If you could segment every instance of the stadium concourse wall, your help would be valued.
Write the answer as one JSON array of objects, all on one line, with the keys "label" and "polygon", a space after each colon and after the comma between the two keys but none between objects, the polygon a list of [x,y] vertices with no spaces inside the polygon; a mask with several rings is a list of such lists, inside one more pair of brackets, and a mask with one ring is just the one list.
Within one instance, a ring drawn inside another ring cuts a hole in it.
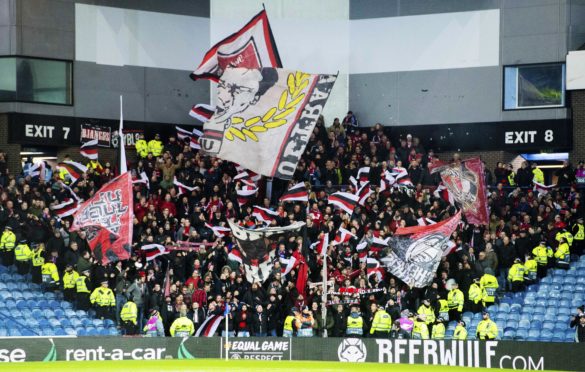
[{"label": "stadium concourse wall", "polygon": [[[499,341],[405,340],[342,338],[234,338],[229,340],[229,359],[280,360],[301,360],[414,364],[531,370],[552,370],[585,371],[585,361],[579,356],[582,348],[577,344]],[[37,361],[41,362],[62,361],[139,360],[225,358],[226,339],[217,337],[207,338],[131,338],[109,337],[55,338],[0,338],[0,362],[14,362]],[[577,357],[567,358],[562,355],[572,355]]]}]

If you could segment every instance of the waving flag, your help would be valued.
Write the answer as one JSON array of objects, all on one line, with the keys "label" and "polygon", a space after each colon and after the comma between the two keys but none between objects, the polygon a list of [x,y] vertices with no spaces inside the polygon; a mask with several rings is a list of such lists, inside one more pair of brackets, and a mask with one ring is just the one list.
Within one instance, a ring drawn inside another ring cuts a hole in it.
[{"label": "waving flag", "polygon": [[72,161],[65,161],[58,163],[58,166],[65,169],[69,175],[72,180],[72,183],[75,183],[81,177],[83,173],[87,172],[87,167],[82,164]]},{"label": "waving flag", "polygon": [[150,185],[148,177],[144,171],[140,173],[140,178],[135,180],[133,180],[133,184],[137,183],[141,183],[145,184],[146,188],[149,189],[150,189]]},{"label": "waving flag", "polygon": [[190,145],[190,148],[195,149],[200,149],[199,140],[203,133],[197,129],[193,128],[192,131],[189,131],[176,126],[177,134],[177,138],[182,141],[184,141],[188,140]]},{"label": "waving flag", "polygon": [[256,187],[256,181],[254,181],[251,174],[247,171],[241,171],[235,176],[233,180],[235,181],[239,181],[250,187]]},{"label": "waving flag", "polygon": [[249,203],[256,197],[256,193],[258,192],[258,189],[250,186],[247,186],[239,190],[236,190],[237,196],[237,200],[240,207]]},{"label": "waving flag", "polygon": [[224,319],[224,315],[209,315],[197,330],[194,337],[213,337],[222,321]]},{"label": "waving flag", "polygon": [[359,169],[357,175],[357,180],[359,181],[360,185],[362,185],[369,181],[370,167],[363,167]]},{"label": "waving flag", "polygon": [[354,234],[347,230],[341,227],[340,227],[337,232],[334,240],[332,244],[332,245],[336,245],[345,243],[349,242],[352,238],[357,238]]},{"label": "waving flag", "polygon": [[154,260],[155,258],[163,255],[169,253],[165,246],[159,244],[155,244],[154,243],[150,244],[142,245],[141,250],[144,254],[147,262]]},{"label": "waving flag", "polygon": [[85,157],[92,160],[97,160],[98,158],[98,139],[94,139],[87,142],[81,145],[80,150],[80,154]]},{"label": "waving flag", "polygon": [[281,202],[288,202],[297,201],[308,202],[308,192],[304,182],[300,182],[293,186],[282,195],[279,200]]},{"label": "waving flag", "polygon": [[132,182],[130,173],[127,172],[117,177],[97,191],[93,197],[82,204],[74,216],[74,220],[70,231],[77,231],[83,229],[87,232],[87,239],[94,256],[105,265],[110,262],[129,259],[131,250],[133,227],[132,229],[133,207]]},{"label": "waving flag", "polygon": [[389,245],[390,238],[382,239],[374,236],[371,240],[369,248],[370,250],[375,252],[379,252],[387,248]]},{"label": "waving flag", "polygon": [[289,238],[299,236],[305,224],[301,222],[295,222],[289,226],[283,227],[252,229],[246,229],[236,224],[232,220],[228,220],[229,225],[238,247],[242,264],[245,271],[247,280],[251,283],[257,282],[262,283],[269,277],[272,271],[275,254],[279,242],[284,241],[289,241]]},{"label": "waving flag", "polygon": [[266,11],[263,10],[255,16],[240,30],[215,44],[205,55],[203,60],[194,72],[190,75],[193,80],[202,79],[208,79],[214,81],[218,81],[228,67],[238,67],[251,69],[255,69],[265,67],[282,67],[282,65],[269,23]]},{"label": "waving flag", "polygon": [[399,278],[405,283],[411,287],[421,288],[431,284],[438,266],[445,250],[449,249],[449,238],[458,225],[461,219],[461,212],[458,212],[456,215],[446,220],[427,226],[417,226],[397,229],[396,233],[390,241],[390,249],[386,257],[381,259],[385,266],[391,273]]},{"label": "waving flag", "polygon": [[178,181],[177,177],[175,175],[173,182],[173,183],[179,190],[178,196],[179,195],[186,193],[187,191],[189,192],[193,192],[191,191],[195,190],[196,186],[192,186],[192,187],[186,185]]},{"label": "waving flag", "polygon": [[534,185],[533,187],[533,191],[537,193],[538,196],[545,195],[551,190],[558,185],[555,184],[547,186],[543,184],[533,181]]},{"label": "waving flag", "polygon": [[189,114],[192,117],[204,123],[208,121],[212,116],[215,110],[214,109],[211,105],[203,104],[198,104],[193,106]]},{"label": "waving flag", "polygon": [[362,185],[360,189],[356,192],[356,194],[359,198],[358,200],[358,204],[363,205],[365,204],[365,202],[369,196],[373,193],[373,191],[370,186],[370,182],[368,181],[367,181],[362,184]]},{"label": "waving flag", "polygon": [[204,126],[204,134],[201,140],[202,150],[209,155],[235,162],[261,175],[289,180],[293,177],[298,162],[304,151],[317,120],[328,98],[337,77],[333,75],[315,75],[298,71],[270,68],[253,69],[237,68],[228,68],[223,74],[218,85],[218,104],[215,114]]},{"label": "waving flag", "polygon": [[205,223],[205,226],[213,231],[213,233],[216,237],[221,238],[222,238],[228,235],[231,230],[229,228],[220,226],[212,226],[211,224],[207,223]]},{"label": "waving flag", "polygon": [[278,213],[269,209],[264,208],[257,206],[253,206],[253,211],[252,216],[256,218],[256,219],[265,223],[269,224],[273,221],[278,217]]},{"label": "waving flag", "polygon": [[366,262],[367,267],[366,268],[368,278],[372,276],[372,275],[376,275],[378,279],[378,280],[382,280],[385,274],[385,270],[384,269],[380,264],[380,262],[376,259],[371,257],[367,257]]},{"label": "waving flag", "polygon": [[329,237],[327,233],[322,233],[321,237],[319,238],[317,242],[313,243],[310,245],[310,249],[314,250],[315,251],[317,255],[322,256],[327,252],[327,249],[329,245]]},{"label": "waving flag", "polygon": [[486,190],[484,172],[484,166],[482,162],[479,158],[475,158],[463,161],[459,164],[446,165],[440,164],[435,165],[430,169],[432,173],[439,172],[444,186],[448,189],[450,196],[461,208],[467,220],[470,224],[481,225],[485,225],[489,223],[489,216],[487,204]]},{"label": "waving flag", "polygon": [[79,208],[78,201],[74,198],[66,198],[61,203],[50,206],[50,210],[60,218],[64,218],[73,215]]},{"label": "waving flag", "polygon": [[350,215],[353,214],[353,210],[354,210],[357,204],[358,200],[358,196],[350,193],[344,192],[337,192],[332,194],[328,198],[328,204],[332,204],[336,206],[344,211]]}]

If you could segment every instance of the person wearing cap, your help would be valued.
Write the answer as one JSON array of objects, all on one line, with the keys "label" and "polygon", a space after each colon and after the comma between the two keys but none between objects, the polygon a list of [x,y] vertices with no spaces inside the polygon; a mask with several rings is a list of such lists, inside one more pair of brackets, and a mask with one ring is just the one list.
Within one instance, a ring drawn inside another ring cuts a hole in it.
[{"label": "person wearing cap", "polygon": [[146,337],[164,337],[165,335],[163,322],[159,312],[157,308],[153,308],[150,312],[150,316],[146,324],[143,329]]},{"label": "person wearing cap", "polygon": [[483,294],[482,298],[484,307],[490,306],[492,304],[496,302],[496,292],[499,287],[499,284],[496,277],[494,275],[494,271],[490,268],[486,268],[483,275],[480,280],[480,284],[483,290]]},{"label": "person wearing cap", "polygon": [[59,274],[58,269],[53,260],[48,260],[41,266],[42,284],[46,289],[54,289],[58,286],[60,282],[60,278]]},{"label": "person wearing cap", "polygon": [[32,254],[30,248],[26,239],[21,239],[14,249],[14,254],[16,262],[17,271],[20,275],[24,275],[28,273],[30,269],[30,261]]},{"label": "person wearing cap", "polygon": [[304,306],[303,309],[302,314],[298,315],[296,319],[299,325],[297,332],[297,337],[312,337],[314,332],[313,333],[313,329],[315,322],[312,313],[308,306]]},{"label": "person wearing cap", "polygon": [[72,303],[75,299],[75,296],[77,279],[79,278],[79,274],[74,270],[72,264],[67,264],[65,271],[63,275],[63,287],[64,299]]},{"label": "person wearing cap", "polygon": [[43,243],[37,243],[34,247],[31,258],[32,267],[31,268],[31,279],[33,283],[38,284],[42,284],[42,266],[45,262],[45,258],[44,255],[45,251]]},{"label": "person wearing cap", "polygon": [[293,307],[290,312],[285,319],[283,329],[283,337],[293,337],[296,331],[299,327],[299,325],[297,321],[297,316],[300,316],[300,314],[297,307]]},{"label": "person wearing cap", "polygon": [[427,325],[429,333],[431,331],[434,323],[436,318],[435,313],[433,308],[432,308],[430,299],[426,298],[423,300],[423,304],[420,305],[417,311],[419,315],[419,316],[424,315],[426,325]]},{"label": "person wearing cap", "polygon": [[476,337],[481,340],[495,340],[498,336],[498,328],[496,323],[490,319],[490,314],[486,311],[482,312],[483,320],[479,322],[476,332]]},{"label": "person wearing cap", "polygon": [[561,242],[561,238],[564,238],[565,242],[568,244],[569,248],[572,247],[573,242],[574,238],[572,234],[565,228],[561,229],[563,230],[557,232],[555,236],[555,240],[560,244]]},{"label": "person wearing cap", "polygon": [[466,328],[466,324],[464,320],[460,320],[457,325],[454,332],[453,337],[454,340],[467,340],[468,332]]},{"label": "person wearing cap", "polygon": [[525,285],[529,285],[535,283],[537,279],[537,271],[538,265],[535,259],[534,260],[530,254],[526,254],[525,259],[524,265],[525,269],[525,274],[524,281]]},{"label": "person wearing cap", "polygon": [[570,245],[564,236],[559,239],[559,244],[554,254],[556,261],[556,267],[564,269],[568,269],[570,260]]},{"label": "person wearing cap", "polygon": [[539,245],[532,250],[532,253],[537,263],[537,277],[540,279],[546,277],[548,261],[549,254],[548,253],[548,249],[545,241],[541,241]]},{"label": "person wearing cap", "polygon": [[524,290],[524,280],[526,269],[519,258],[516,258],[513,264],[508,273],[508,277],[507,279],[509,283],[511,283],[512,292],[519,292]]},{"label": "person wearing cap", "polygon": [[371,310],[374,315],[372,323],[370,330],[371,335],[376,338],[387,338],[389,334],[392,325],[392,321],[390,316],[383,308],[379,306],[375,303],[371,303]]},{"label": "person wearing cap", "polygon": [[403,329],[399,320],[395,320],[392,326],[389,336],[390,339],[410,339],[411,337],[411,333]]},{"label": "person wearing cap", "polygon": [[474,278],[472,283],[468,291],[468,308],[470,312],[477,313],[482,310],[483,306],[482,300],[483,296],[483,291],[481,287],[479,278]]},{"label": "person wearing cap", "polygon": [[91,294],[90,299],[91,304],[95,307],[96,313],[96,317],[100,319],[111,319],[111,310],[116,306],[115,297],[112,290],[109,288],[107,280],[101,281],[101,286],[93,290]]},{"label": "person wearing cap", "polygon": [[16,236],[12,230],[12,227],[9,225],[7,225],[4,230],[0,239],[0,251],[2,254],[2,264],[5,266],[12,266],[14,257],[13,252],[16,245]]},{"label": "person wearing cap", "polygon": [[90,296],[91,282],[89,277],[90,271],[85,269],[79,276],[76,281],[76,291],[77,309],[86,311],[90,309]]},{"label": "person wearing cap", "polygon": [[347,318],[346,335],[351,336],[363,336],[363,329],[364,323],[361,314],[357,305],[352,305],[350,314]]},{"label": "person wearing cap", "polygon": [[417,339],[421,340],[429,339],[429,330],[426,322],[427,322],[425,314],[419,314],[415,317],[414,324],[414,325],[412,333],[412,339]]},{"label": "person wearing cap", "polygon": [[544,174],[540,168],[538,168],[537,164],[534,162],[532,162],[531,165],[533,176],[533,182],[536,183],[544,184]]},{"label": "person wearing cap", "polygon": [[579,217],[576,222],[572,227],[572,234],[574,238],[573,243],[573,247],[572,247],[574,254],[581,256],[583,253],[585,236],[585,232],[584,221],[583,217]]},{"label": "person wearing cap", "polygon": [[460,320],[463,309],[465,299],[463,292],[459,288],[458,284],[454,283],[451,290],[449,291],[447,300],[449,305],[449,319],[454,320]]},{"label": "person wearing cap", "polygon": [[120,313],[121,325],[125,335],[135,335],[137,332],[137,307],[135,303],[130,299],[124,305]]},{"label": "person wearing cap", "polygon": [[432,329],[431,339],[436,340],[443,340],[445,337],[445,332],[446,332],[444,319],[442,317],[438,317],[436,320],[434,325]]},{"label": "person wearing cap", "polygon": [[162,141],[160,140],[160,136],[157,132],[157,134],[155,134],[155,138],[149,141],[148,144],[148,151],[153,154],[154,157],[158,157],[163,153],[164,147]]},{"label": "person wearing cap", "polygon": [[195,331],[193,322],[187,317],[187,308],[185,304],[182,304],[179,313],[179,317],[173,322],[170,328],[170,335],[173,337],[188,337],[193,335]]}]

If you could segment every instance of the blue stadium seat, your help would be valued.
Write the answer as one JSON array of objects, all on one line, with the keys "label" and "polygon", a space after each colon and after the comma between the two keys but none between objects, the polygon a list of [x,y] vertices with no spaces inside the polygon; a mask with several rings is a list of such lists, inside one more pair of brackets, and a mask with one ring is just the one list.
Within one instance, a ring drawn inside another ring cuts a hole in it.
[{"label": "blue stadium seat", "polygon": [[13,328],[13,327],[8,329],[8,335],[12,337],[18,337],[22,336],[22,335],[19,328]]},{"label": "blue stadium seat", "polygon": [[528,332],[528,338],[536,338],[540,337],[540,330],[534,329],[530,329]]},{"label": "blue stadium seat", "polygon": [[54,310],[57,309],[61,309],[61,305],[59,301],[55,300],[50,300],[49,302],[48,300],[49,306],[50,308]]},{"label": "blue stadium seat", "polygon": [[510,313],[515,313],[519,314],[521,312],[523,305],[519,303],[515,303],[511,305],[510,309]]},{"label": "blue stadium seat", "polygon": [[37,303],[39,308],[43,310],[47,309],[49,308],[48,303],[46,300],[39,300]]},{"label": "blue stadium seat", "polygon": [[62,328],[57,328],[54,330],[55,336],[66,336],[69,334]]},{"label": "blue stadium seat", "polygon": [[72,317],[76,317],[77,315],[75,311],[71,309],[67,309],[66,311],[65,309],[65,316],[69,318]]},{"label": "blue stadium seat", "polygon": [[505,323],[505,327],[501,329],[507,328],[510,328],[517,329],[519,324],[519,322],[515,320],[509,320]]},{"label": "blue stadium seat", "polygon": [[110,330],[106,328],[104,328],[100,330],[99,333],[100,336],[108,336],[110,334]]},{"label": "blue stadium seat", "polygon": [[545,318],[552,318],[556,317],[556,316],[558,312],[558,308],[554,307],[548,307],[545,312]]},{"label": "blue stadium seat", "polygon": [[571,306],[571,300],[569,299],[563,299],[558,302],[558,306],[561,308],[570,308]]},{"label": "blue stadium seat", "polygon": [[30,309],[38,309],[38,305],[36,301],[31,299],[32,300],[27,300],[27,307]]},{"label": "blue stadium seat", "polygon": [[553,336],[553,332],[552,330],[544,329],[540,332],[540,338],[543,338],[547,340],[545,341],[550,341],[550,338],[551,340]]},{"label": "blue stadium seat", "polygon": [[34,332],[30,329],[26,329],[26,328],[21,330],[21,335],[27,337],[34,336],[38,336],[38,334]]},{"label": "blue stadium seat", "polygon": [[542,324],[542,330],[546,330],[551,331],[555,328],[555,322],[548,321],[544,321]]},{"label": "blue stadium seat", "polygon": [[81,337],[89,335],[88,334],[85,328],[81,329],[80,328],[77,332],[77,336]]},{"label": "blue stadium seat", "polygon": [[536,303],[535,301],[535,306],[540,307],[546,307],[547,305],[547,300],[544,298],[537,298]]},{"label": "blue stadium seat", "polygon": [[561,291],[563,288],[564,284],[563,283],[563,279],[565,278],[559,278],[557,279],[559,280],[555,281],[553,279],[552,290],[557,291]]},{"label": "blue stadium seat", "polygon": [[44,310],[43,311],[43,315],[47,318],[55,317],[55,314],[53,310],[48,308]]},{"label": "blue stadium seat", "polygon": [[65,316],[65,312],[60,308],[58,308],[54,310],[55,317],[60,318],[64,318]]},{"label": "blue stadium seat", "polygon": [[60,325],[64,327],[71,327],[72,325],[70,319],[62,317],[58,317],[59,321],[60,321]]},{"label": "blue stadium seat", "polygon": [[552,290],[551,292],[550,290],[549,297],[555,299],[559,299],[561,298],[561,294],[560,291]]},{"label": "blue stadium seat", "polygon": [[[110,327],[115,326],[115,322],[113,320],[109,319],[106,319],[102,322],[104,323],[104,327]],[[479,313],[478,313],[478,314],[482,315]]]},{"label": "blue stadium seat", "polygon": [[120,335],[119,334],[118,330],[110,328],[109,329],[109,335],[114,336]]},{"label": "blue stadium seat", "polygon": [[0,337],[7,337],[8,335],[8,330],[5,328],[0,328]]},{"label": "blue stadium seat", "polygon": [[535,306],[533,309],[533,313],[534,315],[541,314],[539,315],[544,315],[546,311],[546,309],[544,305],[538,305],[540,306]]},{"label": "blue stadium seat", "polygon": [[577,278],[576,283],[577,284],[584,284],[585,286],[585,277],[581,276]]},{"label": "blue stadium seat", "polygon": [[512,297],[505,296],[507,297],[500,298],[500,306],[505,304],[509,305],[514,302]]},{"label": "blue stadium seat", "polygon": [[551,284],[552,282],[552,278],[551,276],[547,276],[543,278],[542,277],[540,286],[541,288],[545,285]]},{"label": "blue stadium seat", "polygon": [[60,320],[59,320],[55,318],[51,318],[50,320],[49,318],[49,323],[50,323],[52,327],[60,327],[61,325],[61,324]]},{"label": "blue stadium seat", "polygon": [[87,318],[82,318],[81,321],[82,325],[85,327],[93,326],[93,323],[91,319]]},{"label": "blue stadium seat", "polygon": [[531,328],[531,321],[527,319],[523,319],[519,321],[518,325],[518,329],[522,329],[527,330]]},{"label": "blue stadium seat", "polygon": [[487,309],[487,311],[491,313],[495,313],[498,312],[499,308],[497,304],[496,304],[489,306]]},{"label": "blue stadium seat", "polygon": [[87,317],[87,313],[83,310],[77,310],[76,313],[77,316],[81,318],[86,317]]},{"label": "blue stadium seat", "polygon": [[526,297],[524,301],[525,305],[532,306],[534,306],[536,303],[536,298],[534,297]]},{"label": "blue stadium seat", "polygon": [[509,313],[510,309],[510,305],[507,303],[500,303],[498,311],[504,313]]},{"label": "blue stadium seat", "polygon": [[77,318],[69,318],[70,322],[73,327],[82,327],[83,325],[81,321]]},{"label": "blue stadium seat", "polygon": [[516,321],[516,322],[520,320],[520,314],[518,313],[509,313],[508,316],[507,320],[510,321]]},{"label": "blue stadium seat", "polygon": [[94,327],[98,328],[96,327],[103,327],[104,323],[103,324],[103,320],[99,319],[93,319],[92,322],[94,326]]},{"label": "blue stadium seat", "polygon": [[557,306],[560,300],[558,299],[549,299],[546,304],[547,308],[549,308]]},{"label": "blue stadium seat", "polygon": [[70,302],[64,301],[62,301],[61,304],[61,308],[64,310],[69,310],[73,308],[73,306]]},{"label": "blue stadium seat", "polygon": [[45,292],[44,295],[45,299],[50,300],[55,300],[56,298],[56,294],[52,292]]}]

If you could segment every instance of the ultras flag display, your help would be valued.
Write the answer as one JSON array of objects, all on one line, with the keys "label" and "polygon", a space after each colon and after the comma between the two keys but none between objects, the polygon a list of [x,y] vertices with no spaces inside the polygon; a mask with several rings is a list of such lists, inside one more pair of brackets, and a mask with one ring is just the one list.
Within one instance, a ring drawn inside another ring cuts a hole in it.
[{"label": "ultras flag display", "polygon": [[397,229],[396,233],[390,240],[390,249],[386,257],[381,259],[382,263],[390,272],[412,288],[422,288],[432,283],[436,271],[444,251],[450,249],[449,240],[451,235],[455,230],[460,222],[461,212],[458,212],[455,216],[432,225],[424,226],[416,226]]},{"label": "ultras flag display", "polygon": [[297,222],[285,227],[270,228],[250,229],[246,229],[236,224],[231,220],[227,220],[237,243],[239,257],[244,268],[248,282],[252,283],[256,282],[263,283],[271,274],[275,257],[275,253],[279,243],[283,238],[286,242],[291,237],[297,236],[301,235],[301,231],[305,224],[302,222]]},{"label": "ultras flag display", "polygon": [[218,85],[216,114],[204,125],[204,134],[200,141],[201,146],[206,154],[241,164],[244,167],[264,176],[290,180],[295,172],[297,164],[304,151],[317,120],[322,111],[336,80],[337,75],[314,75],[298,71],[270,68],[255,69],[229,68],[223,74]]},{"label": "ultras flag display", "polygon": [[461,208],[466,218],[468,223],[478,225],[487,225],[489,222],[489,216],[487,203],[485,179],[484,174],[484,166],[482,162],[479,158],[473,158],[461,162],[460,165],[453,164],[447,165],[436,165],[431,168],[431,173],[440,172],[443,185],[447,188],[449,195]]},{"label": "ultras flag display", "polygon": [[132,180],[130,172],[125,172],[98,190],[92,198],[83,203],[75,214],[71,231],[86,230],[89,245],[95,257],[104,264],[130,258],[133,231],[132,226],[133,211],[132,188]]}]

